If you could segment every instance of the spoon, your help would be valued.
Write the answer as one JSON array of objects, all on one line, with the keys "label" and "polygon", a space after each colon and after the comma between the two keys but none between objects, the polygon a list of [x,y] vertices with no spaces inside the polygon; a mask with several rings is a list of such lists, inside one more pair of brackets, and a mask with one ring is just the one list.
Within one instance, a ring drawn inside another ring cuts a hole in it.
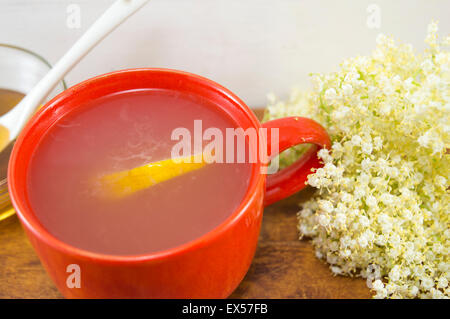
[{"label": "spoon", "polygon": [[13,146],[13,142],[16,138],[29,118],[34,112],[44,101],[49,94],[58,83],[88,52],[118,26],[136,11],[146,4],[150,0],[117,0],[103,14],[55,65],[21,101],[11,110],[0,118],[0,211],[10,206],[10,202],[6,177],[8,163]]},{"label": "spoon", "polygon": [[0,147],[5,147],[8,143],[16,138],[29,118],[63,77],[96,45],[125,20],[150,0],[116,0],[104,13],[54,66],[20,102],[11,110],[0,118],[0,136],[2,140],[0,143]]}]

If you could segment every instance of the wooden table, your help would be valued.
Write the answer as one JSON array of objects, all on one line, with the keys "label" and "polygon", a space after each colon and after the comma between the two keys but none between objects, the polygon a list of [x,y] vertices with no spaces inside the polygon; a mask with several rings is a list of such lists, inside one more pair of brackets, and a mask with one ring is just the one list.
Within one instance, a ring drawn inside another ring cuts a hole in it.
[{"label": "wooden table", "polygon": [[[297,222],[296,213],[299,209],[299,203],[311,196],[311,190],[306,189],[298,194],[270,206],[265,209],[260,237],[257,251],[251,267],[244,280],[231,296],[231,298],[370,298],[371,294],[364,280],[337,276],[333,276],[327,265],[322,262],[315,257],[313,248],[307,240],[298,241]],[[26,237],[17,217],[13,216],[6,220],[0,222],[0,298],[63,298],[45,272]],[[256,112],[258,117],[262,118],[262,112]]]},{"label": "wooden table", "polygon": [[[327,265],[317,259],[314,255],[313,248],[307,240],[298,241],[296,212],[298,211],[298,201],[304,199],[309,196],[310,191],[306,190],[297,195],[268,207],[265,210],[258,248],[252,265],[245,279],[232,295],[231,298],[370,298],[370,293],[362,279],[354,279],[332,275]],[[16,216],[0,222],[0,298],[63,298],[45,272],[31,246]]]}]

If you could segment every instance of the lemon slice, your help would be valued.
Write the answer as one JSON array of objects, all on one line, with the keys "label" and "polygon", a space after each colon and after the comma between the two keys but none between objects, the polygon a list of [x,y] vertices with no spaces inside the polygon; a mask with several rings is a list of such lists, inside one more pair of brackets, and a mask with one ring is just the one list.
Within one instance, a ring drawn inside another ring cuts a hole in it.
[{"label": "lemon slice", "polygon": [[104,175],[100,178],[100,185],[102,188],[102,192],[110,197],[121,198],[168,180],[201,168],[206,165],[206,163],[203,156],[194,155],[190,156],[173,159],[168,159],[143,165],[132,169]]}]

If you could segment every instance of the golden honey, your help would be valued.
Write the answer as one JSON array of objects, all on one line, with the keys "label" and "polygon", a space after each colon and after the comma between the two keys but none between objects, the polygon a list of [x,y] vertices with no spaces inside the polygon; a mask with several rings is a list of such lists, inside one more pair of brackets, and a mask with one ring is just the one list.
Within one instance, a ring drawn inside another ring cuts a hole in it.
[{"label": "golden honey", "polygon": [[[0,221],[14,214],[14,210],[11,204],[9,197],[8,190],[6,184],[6,174],[7,168],[5,164],[4,167],[0,167],[0,174],[1,172],[0,181]],[[0,89],[0,117],[6,113],[19,103],[24,96],[24,94],[12,90],[4,89]],[[5,148],[9,143],[9,132],[5,127],[0,126],[0,155],[9,156],[9,154],[1,154]],[[6,151],[5,152],[9,151],[9,147]],[[7,164],[7,161],[4,162]]]}]

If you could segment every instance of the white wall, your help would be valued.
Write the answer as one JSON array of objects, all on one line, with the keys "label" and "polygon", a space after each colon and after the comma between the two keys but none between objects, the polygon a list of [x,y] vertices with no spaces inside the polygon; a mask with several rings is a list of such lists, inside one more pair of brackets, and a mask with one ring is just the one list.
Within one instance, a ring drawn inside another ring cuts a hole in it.
[{"label": "white wall", "polygon": [[[427,24],[433,18],[439,20],[442,34],[450,34],[450,1],[446,0],[314,0],[151,0],[150,3],[107,38],[84,59],[66,78],[69,85],[98,74],[122,68],[151,66],[181,69],[208,77],[224,85],[236,93],[251,106],[263,106],[266,102],[266,93],[271,91],[285,98],[293,84],[309,85],[308,73],[333,71],[344,58],[370,52],[374,46],[375,37],[380,32],[393,35],[423,50]],[[0,0],[0,42],[22,46],[39,53],[53,64],[113,1],[108,0]],[[77,4],[81,11],[81,27],[73,30],[67,26],[69,4]],[[373,3],[381,10],[380,28],[368,28],[367,21],[369,14],[366,8]]]}]

